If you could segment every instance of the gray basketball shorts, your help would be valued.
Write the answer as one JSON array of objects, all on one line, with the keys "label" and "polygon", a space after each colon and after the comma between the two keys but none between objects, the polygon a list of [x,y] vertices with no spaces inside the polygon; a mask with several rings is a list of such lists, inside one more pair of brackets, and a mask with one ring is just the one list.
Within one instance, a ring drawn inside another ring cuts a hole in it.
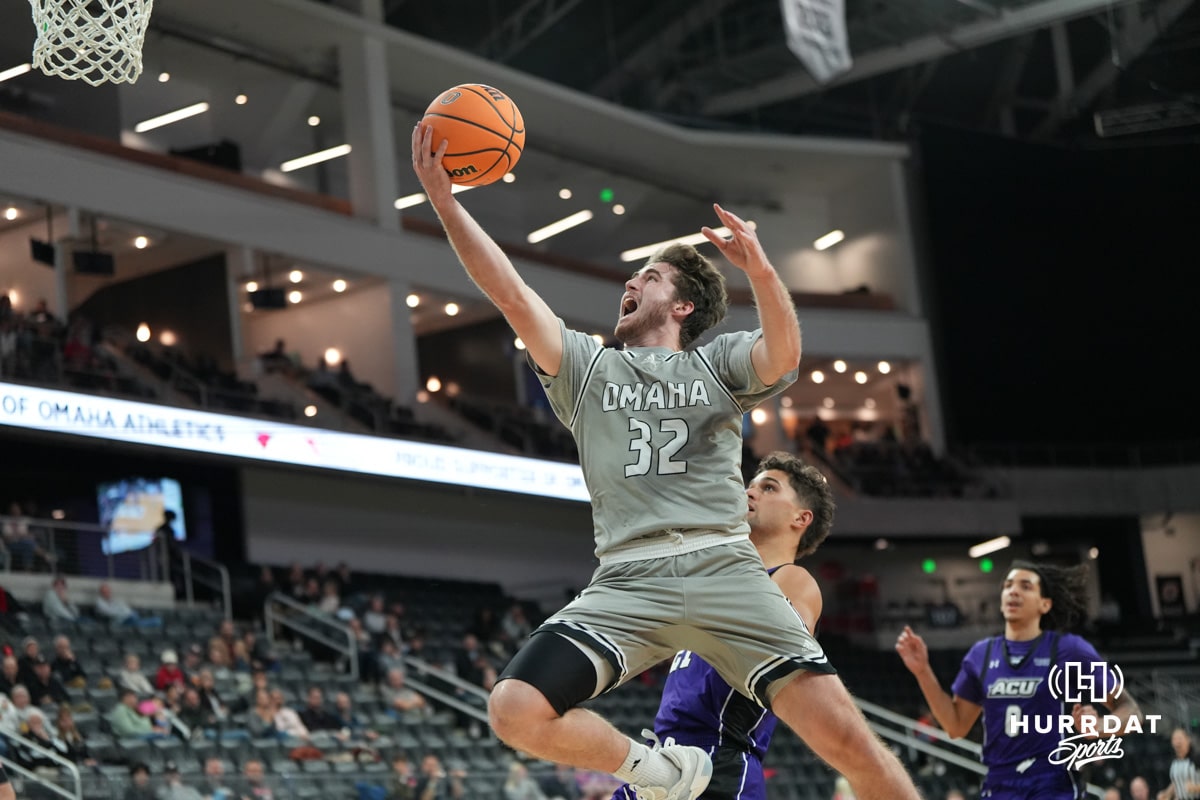
[{"label": "gray basketball shorts", "polygon": [[754,546],[744,540],[680,555],[601,566],[586,589],[535,631],[559,633],[597,655],[612,668],[613,679],[596,693],[608,691],[679,651],[690,650],[709,662],[729,685],[765,708],[796,670],[835,674],[823,651],[787,598],[766,572]]}]

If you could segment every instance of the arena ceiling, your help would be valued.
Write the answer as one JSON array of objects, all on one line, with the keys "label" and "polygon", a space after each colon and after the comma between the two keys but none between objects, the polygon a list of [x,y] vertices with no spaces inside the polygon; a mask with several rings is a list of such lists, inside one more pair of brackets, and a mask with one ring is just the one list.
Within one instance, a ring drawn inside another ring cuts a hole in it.
[{"label": "arena ceiling", "polygon": [[[1200,121],[1200,8],[1190,0],[845,0],[853,69],[824,87],[814,82],[785,44],[780,0],[485,0],[443,0],[437,3],[383,0],[389,24],[598,97],[684,125],[884,139],[907,139],[915,122],[929,121],[1028,139],[1073,144],[1095,144],[1169,132],[1196,135]],[[1104,114],[1104,135],[1097,133],[1096,114]]]}]

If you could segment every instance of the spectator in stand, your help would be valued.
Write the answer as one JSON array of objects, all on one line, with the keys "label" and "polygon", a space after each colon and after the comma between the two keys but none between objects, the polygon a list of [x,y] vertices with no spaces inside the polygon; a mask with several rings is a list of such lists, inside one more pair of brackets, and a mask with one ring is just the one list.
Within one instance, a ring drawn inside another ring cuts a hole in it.
[{"label": "spectator in stand", "polygon": [[302,602],[307,602],[307,578],[304,570],[299,562],[292,562],[289,567],[286,583],[286,587],[287,593],[291,595],[293,599]]},{"label": "spectator in stand", "polygon": [[265,670],[254,670],[250,677],[250,688],[240,696],[232,705],[232,710],[237,713],[247,711],[255,707],[259,690],[270,690],[269,680]]},{"label": "spectator in stand", "polygon": [[474,620],[469,630],[483,646],[488,648],[499,657],[507,659],[511,654],[511,650],[507,648],[502,640],[504,636],[500,620],[491,606],[484,605],[479,607],[476,611]]},{"label": "spectator in stand", "polygon": [[242,780],[237,792],[238,800],[274,800],[274,791],[267,781],[263,763],[255,758],[244,761],[242,768]]},{"label": "spectator in stand", "polygon": [[326,580],[322,587],[320,600],[317,602],[318,610],[330,616],[335,616],[342,607],[341,598],[339,594],[339,585],[337,581],[331,580]]},{"label": "spectator in stand", "polygon": [[387,674],[385,683],[381,687],[381,694],[384,704],[393,716],[397,716],[410,712],[418,712],[427,717],[431,712],[424,697],[405,685],[405,676],[403,671],[393,670]]},{"label": "spectator in stand", "polygon": [[196,688],[200,696],[202,705],[212,713],[218,723],[223,723],[229,715],[229,710],[227,706],[222,700],[216,687],[216,680],[214,672],[210,669],[201,669],[196,684]]},{"label": "spectator in stand", "polygon": [[54,726],[60,744],[56,745],[64,756],[76,764],[88,766],[96,766],[98,762],[91,756],[86,743],[86,738],[78,728],[73,713],[68,705],[59,705]]},{"label": "spectator in stand", "polygon": [[215,638],[222,642],[227,650],[231,653],[234,645],[240,638],[235,625],[231,619],[226,619],[221,621],[218,627]]},{"label": "spectator in stand", "polygon": [[385,630],[381,637],[381,640],[389,640],[394,643],[398,651],[403,654],[406,650],[406,637],[403,630],[403,626],[402,617],[393,610],[387,616],[387,622]]},{"label": "spectator in stand", "polygon": [[192,643],[184,650],[184,660],[181,668],[190,681],[196,676],[203,665],[205,653],[203,647],[197,643]]},{"label": "spectator in stand", "polygon": [[817,415],[804,431],[813,452],[824,458],[827,453],[827,446],[828,440],[832,432],[821,418]]},{"label": "spectator in stand", "polygon": [[316,610],[320,610],[320,605],[323,598],[320,581],[315,577],[308,577],[304,583],[303,594],[300,601]]},{"label": "spectator in stand", "polygon": [[455,672],[459,678],[476,686],[482,686],[484,673],[484,669],[487,665],[487,657],[475,635],[467,632],[463,637],[461,645],[455,656]]},{"label": "spectator in stand", "polygon": [[231,650],[226,644],[224,638],[214,637],[208,641],[207,657],[208,669],[223,680],[231,678],[233,674],[231,667],[233,659]]},{"label": "spectator in stand", "polygon": [[512,653],[522,647],[532,633],[532,627],[526,616],[524,607],[518,602],[514,602],[509,608],[501,622],[504,639]]},{"label": "spectator in stand", "polygon": [[506,780],[503,786],[503,794],[504,800],[547,800],[540,786],[529,774],[527,767],[519,761],[515,761],[510,764]]},{"label": "spectator in stand", "polygon": [[175,684],[182,687],[188,684],[187,676],[179,666],[177,652],[171,649],[163,651],[160,659],[161,663],[155,678],[154,685],[158,691],[163,691],[169,685]]},{"label": "spectator in stand", "polygon": [[277,339],[273,349],[259,354],[260,363],[264,372],[269,373],[279,371],[286,371],[292,368],[294,364],[292,357],[287,353],[285,340]]},{"label": "spectator in stand", "polygon": [[417,781],[410,761],[403,753],[399,753],[392,759],[392,771],[387,800],[416,800],[416,787]]},{"label": "spectator in stand", "polygon": [[39,655],[33,663],[34,667],[34,678],[27,686],[34,704],[40,706],[47,706],[70,702],[70,697],[62,683],[54,676],[50,661],[43,655]]},{"label": "spectator in stand", "polygon": [[195,789],[183,783],[178,767],[174,762],[168,761],[164,766],[164,775],[165,781],[164,785],[157,794],[158,800],[202,800],[200,793]]},{"label": "spectator in stand", "polygon": [[77,606],[70,598],[66,580],[63,576],[59,575],[54,578],[51,586],[44,595],[43,602],[43,614],[50,620],[73,622],[81,622],[85,619]]},{"label": "spectator in stand", "polygon": [[163,513],[163,519],[159,526],[154,530],[150,548],[149,577],[151,581],[161,581],[174,580],[178,589],[181,585],[179,581],[180,576],[173,575],[172,570],[181,556],[174,525],[177,516],[175,511],[166,508]]},{"label": "spectator in stand", "polygon": [[373,684],[379,681],[381,674],[379,670],[377,655],[374,641],[369,633],[364,629],[360,620],[352,615],[352,611],[346,607],[338,616],[346,620],[346,624],[357,645],[357,655],[361,682]]},{"label": "spectator in stand", "polygon": [[21,684],[20,669],[17,657],[10,655],[5,655],[0,663],[0,694],[10,696],[14,687]]},{"label": "spectator in stand", "polygon": [[32,703],[30,692],[24,685],[17,685],[11,694],[12,716],[8,721],[15,724],[16,732],[23,732],[28,729],[28,722],[34,715],[43,715],[43,712]]},{"label": "spectator in stand", "polygon": [[461,800],[465,795],[465,788],[463,784],[464,773],[460,770],[452,770],[448,775],[437,756],[431,753],[425,755],[422,760],[420,773],[415,790],[416,800]]},{"label": "spectator in stand", "polygon": [[274,571],[269,565],[261,565],[253,596],[251,608],[255,619],[260,618],[263,609],[268,598],[277,591],[281,591],[281,588],[277,582]]},{"label": "spectator in stand", "polygon": [[[7,696],[0,694],[0,755],[8,755],[8,737],[20,733],[23,722],[15,705]],[[18,685],[18,689],[24,690],[22,686]]]},{"label": "spectator in stand", "polygon": [[369,721],[354,711],[352,698],[349,693],[342,691],[335,694],[334,713],[341,730],[349,731],[349,740],[358,740],[375,741],[379,736],[378,732],[369,727]]},{"label": "spectator in stand", "polygon": [[275,726],[275,707],[272,701],[270,689],[260,688],[254,692],[254,703],[246,717],[245,725],[252,739],[275,737],[279,733]]},{"label": "spectator in stand", "polygon": [[150,769],[145,763],[139,762],[130,766],[130,784],[126,789],[122,800],[157,800],[157,795],[150,783]]},{"label": "spectator in stand", "polygon": [[201,695],[198,689],[194,687],[184,689],[181,708],[177,715],[179,721],[189,729],[193,741],[201,739],[207,734],[216,732],[218,722],[212,710],[204,705]]},{"label": "spectator in stand", "polygon": [[[56,751],[54,739],[50,732],[44,714],[38,713],[30,716],[22,735],[26,739],[31,741],[45,750]],[[10,742],[13,759],[28,769],[47,768],[57,769],[58,765],[51,757],[25,746],[19,742]]]},{"label": "spectator in stand", "polygon": [[204,771],[205,778],[202,796],[206,800],[232,800],[237,796],[227,785],[224,762],[219,758],[211,757],[205,760]]},{"label": "spectator in stand", "polygon": [[346,561],[340,561],[336,567],[333,576],[339,582],[340,588],[340,594],[344,597],[348,597],[354,594],[356,590],[353,573]]},{"label": "spectator in stand", "polygon": [[309,732],[328,731],[339,732],[342,727],[339,719],[326,708],[322,690],[316,686],[312,686],[308,689],[305,709],[299,712],[299,718]]},{"label": "spectator in stand", "polygon": [[253,662],[245,642],[243,639],[238,639],[234,644],[231,650],[230,656],[231,660],[229,666],[229,670],[234,673],[246,674],[251,672],[253,668]]},{"label": "spectator in stand", "polygon": [[22,654],[18,660],[19,667],[18,674],[18,683],[27,685],[35,678],[34,663],[41,655],[40,644],[34,636],[28,636],[22,642]]},{"label": "spectator in stand", "polygon": [[14,501],[9,505],[8,518],[0,527],[3,538],[12,560],[12,568],[21,571],[33,571],[39,560],[46,561],[45,554],[30,528],[30,520],[19,502]]},{"label": "spectator in stand", "polygon": [[1104,791],[1103,800],[1123,800],[1120,789],[1115,786],[1109,786]]},{"label": "spectator in stand", "polygon": [[168,726],[152,720],[141,713],[138,709],[138,697],[131,689],[121,691],[119,701],[108,713],[106,717],[114,734],[121,738],[135,738],[150,739],[163,738],[170,734]]},{"label": "spectator in stand", "polygon": [[384,638],[380,643],[375,658],[379,675],[386,676],[393,668],[405,672],[405,665],[401,651],[394,641],[390,638]]},{"label": "spectator in stand", "polygon": [[65,635],[57,635],[54,640],[55,655],[51,665],[53,672],[66,687],[73,688],[83,688],[87,686],[87,677],[85,672],[74,654],[69,637]]},{"label": "spectator in stand", "polygon": [[1150,790],[1149,785],[1145,778],[1141,776],[1135,776],[1130,783],[1130,794],[1131,800],[1150,800]]},{"label": "spectator in stand", "polygon": [[254,631],[248,629],[243,635],[242,639],[250,656],[252,669],[271,671],[278,669],[279,663],[269,641],[264,638],[260,639]]},{"label": "spectator in stand", "polygon": [[387,631],[388,625],[388,617],[385,606],[385,599],[382,594],[374,594],[370,599],[367,606],[362,615],[362,626],[372,637],[377,645]]},{"label": "spectator in stand", "polygon": [[125,653],[122,669],[118,672],[116,683],[120,689],[129,689],[135,692],[140,700],[145,700],[155,696],[155,689],[141,669],[140,658],[136,653]]},{"label": "spectator in stand", "polygon": [[542,792],[550,800],[578,800],[580,792],[577,776],[574,768],[564,764],[556,764],[553,772],[545,776],[541,783]]},{"label": "spectator in stand", "polygon": [[274,710],[274,724],[276,729],[281,736],[301,739],[307,741],[310,735],[308,730],[304,725],[296,711],[286,704],[283,690],[274,687],[271,691],[271,699]]},{"label": "spectator in stand", "polygon": [[131,607],[123,600],[113,596],[111,585],[106,582],[100,584],[95,605],[95,610],[97,617],[114,625],[153,628],[161,627],[161,618],[153,616],[142,616]]}]

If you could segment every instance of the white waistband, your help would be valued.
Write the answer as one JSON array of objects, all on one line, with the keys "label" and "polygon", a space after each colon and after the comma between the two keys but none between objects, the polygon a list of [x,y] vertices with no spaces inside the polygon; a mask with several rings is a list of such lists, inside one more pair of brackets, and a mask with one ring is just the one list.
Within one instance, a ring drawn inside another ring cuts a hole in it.
[{"label": "white waistband", "polygon": [[666,530],[659,534],[639,538],[625,544],[599,557],[599,565],[603,566],[682,555],[719,545],[749,540],[748,534],[735,534],[699,529],[687,530]]}]

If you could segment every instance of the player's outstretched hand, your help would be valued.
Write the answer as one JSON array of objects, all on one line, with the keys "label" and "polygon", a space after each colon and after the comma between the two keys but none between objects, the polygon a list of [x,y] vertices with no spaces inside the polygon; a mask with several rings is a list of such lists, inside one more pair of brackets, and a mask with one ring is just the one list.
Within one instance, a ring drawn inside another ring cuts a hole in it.
[{"label": "player's outstretched hand", "polygon": [[448,146],[448,140],[444,139],[434,147],[433,139],[433,127],[424,122],[420,122],[413,128],[412,139],[412,162],[413,168],[431,204],[436,208],[439,203],[452,197],[452,185],[449,176],[442,165],[442,159]]},{"label": "player's outstretched hand", "polygon": [[719,204],[714,204],[714,209],[723,226],[730,230],[729,238],[722,237],[709,227],[702,227],[701,232],[736,267],[751,276],[774,272],[754,231],[746,222],[736,215],[723,209]]},{"label": "player's outstretched hand", "polygon": [[906,625],[898,638],[895,648],[905,665],[914,675],[929,667],[928,649],[922,638]]}]

